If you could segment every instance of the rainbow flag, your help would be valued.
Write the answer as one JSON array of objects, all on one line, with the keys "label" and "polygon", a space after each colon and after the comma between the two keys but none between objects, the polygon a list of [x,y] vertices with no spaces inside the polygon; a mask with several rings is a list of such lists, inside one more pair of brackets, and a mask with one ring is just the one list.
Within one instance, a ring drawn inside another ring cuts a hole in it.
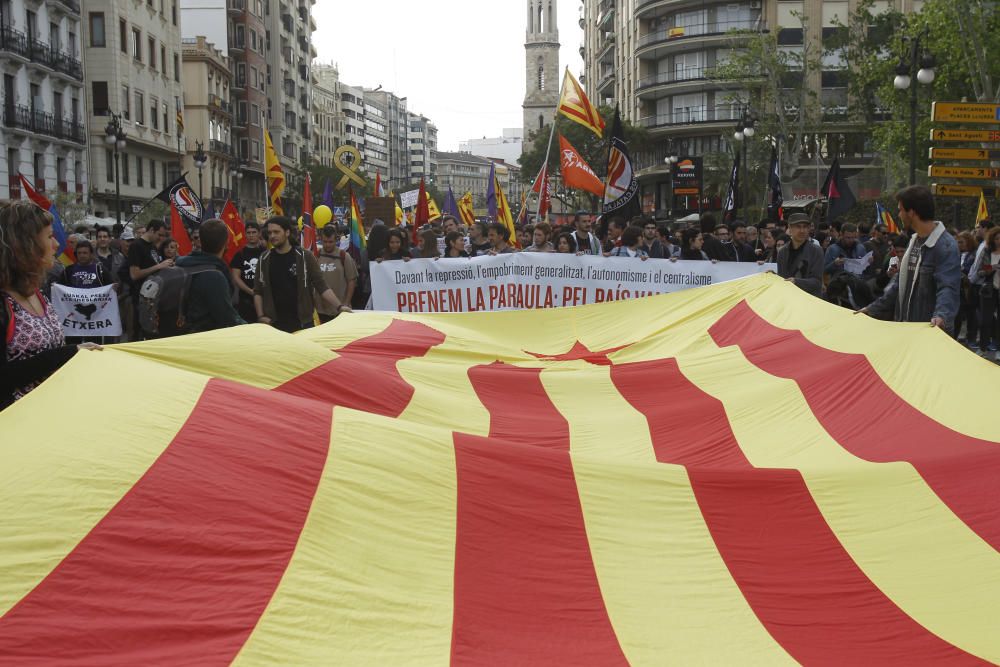
[{"label": "rainbow flag", "polygon": [[367,246],[361,211],[353,189],[350,191],[351,205],[350,212],[349,251],[356,260],[360,259],[362,252],[366,250]]},{"label": "rainbow flag", "polygon": [[38,206],[49,213],[53,218],[53,234],[58,243],[56,254],[57,259],[66,266],[73,264],[76,260],[72,249],[68,246],[66,233],[56,206],[43,194],[37,191],[23,175],[19,173],[19,178],[22,188],[29,199]]},{"label": "rainbow flag", "polygon": [[[661,665],[883,665],[1000,663],[1000,512],[1000,428],[995,417],[998,370],[931,329],[860,317],[815,298],[769,273],[698,289],[575,308],[432,315],[367,312],[292,335],[265,326],[247,326],[79,353],[48,381],[0,414],[0,662],[16,665]],[[156,387],[156,418],[150,419],[149,387]],[[281,419],[246,419],[245,408]],[[115,420],[94,423],[113,404]],[[900,363],[901,349],[921,363]],[[100,377],[102,391],[82,391]],[[412,289],[450,290],[436,283]]]}]

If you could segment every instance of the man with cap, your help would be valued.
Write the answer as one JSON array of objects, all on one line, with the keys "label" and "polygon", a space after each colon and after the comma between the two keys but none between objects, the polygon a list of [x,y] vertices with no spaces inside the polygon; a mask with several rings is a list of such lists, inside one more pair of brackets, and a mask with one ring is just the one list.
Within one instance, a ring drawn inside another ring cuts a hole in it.
[{"label": "man with cap", "polygon": [[808,215],[797,213],[790,216],[787,222],[791,241],[779,250],[777,256],[778,274],[805,291],[817,297],[821,297],[823,285],[824,254],[820,245],[810,242],[809,233],[811,221]]}]

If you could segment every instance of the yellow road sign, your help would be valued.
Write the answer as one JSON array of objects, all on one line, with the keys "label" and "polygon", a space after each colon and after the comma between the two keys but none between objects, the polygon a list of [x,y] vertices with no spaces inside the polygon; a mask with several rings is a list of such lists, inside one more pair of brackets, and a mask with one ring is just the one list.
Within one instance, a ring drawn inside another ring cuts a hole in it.
[{"label": "yellow road sign", "polygon": [[1000,105],[992,103],[969,103],[936,102],[932,104],[932,120],[936,122],[984,123],[1000,124]]},{"label": "yellow road sign", "polygon": [[1000,150],[990,150],[970,148],[935,148],[930,148],[929,155],[930,159],[953,160],[991,160],[1000,159]]},{"label": "yellow road sign", "polygon": [[951,142],[991,142],[995,143],[1000,142],[1000,131],[994,130],[956,130],[932,129],[930,137],[932,141]]},{"label": "yellow road sign", "polygon": [[928,175],[932,177],[959,178],[978,179],[989,180],[1000,179],[1000,169],[990,168],[968,167],[956,167],[935,165],[928,168]]},{"label": "yellow road sign", "polygon": [[944,184],[932,184],[931,188],[934,195],[939,196],[964,197],[970,197],[979,198],[982,193],[989,197],[995,197],[995,188],[983,188],[976,186],[971,186]]}]

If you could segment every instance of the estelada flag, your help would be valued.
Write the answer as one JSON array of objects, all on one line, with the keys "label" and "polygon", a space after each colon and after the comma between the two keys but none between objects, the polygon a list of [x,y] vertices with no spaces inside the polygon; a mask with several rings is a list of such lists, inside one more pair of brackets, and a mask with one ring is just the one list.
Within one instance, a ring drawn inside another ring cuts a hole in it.
[{"label": "estelada flag", "polygon": [[281,196],[286,186],[286,180],[278,157],[273,145],[269,132],[265,129],[265,155],[269,200],[274,214],[280,216],[284,216],[284,211],[281,200]]},{"label": "estelada flag", "polygon": [[560,146],[561,170],[564,183],[568,187],[583,190],[602,197],[605,193],[604,184],[575,148],[561,135],[559,136]]},{"label": "estelada flag", "polygon": [[428,218],[429,222],[433,222],[442,218],[441,213],[436,203],[429,193],[425,191],[425,196],[427,200],[428,214]]},{"label": "estelada flag", "polygon": [[200,199],[186,179],[186,175],[181,175],[178,179],[166,186],[155,198],[177,209],[178,213],[186,220],[189,225],[196,226],[200,224],[204,217],[204,208]]},{"label": "estelada flag", "polygon": [[605,123],[599,112],[591,103],[580,84],[570,72],[568,66],[565,71],[558,111],[567,118],[588,128],[599,137],[603,138]]},{"label": "estelada flag", "polygon": [[[659,665],[781,665],[955,665],[1000,663],[1000,527],[996,489],[1000,474],[1000,424],[996,418],[997,369],[924,328],[852,316],[769,273],[697,289],[576,308],[442,314],[373,312],[291,334],[259,325],[123,345],[99,354],[77,354],[56,374],[0,415],[0,662],[13,665],[449,665]],[[498,295],[526,284],[484,277],[479,286]],[[438,283],[409,286],[421,298],[460,290]],[[114,421],[99,429],[78,426],[114,405]],[[920,351],[920,363],[900,363],[900,350]]]},{"label": "estelada flag", "polygon": [[501,185],[496,175],[495,163],[491,164],[490,181],[488,185],[487,196],[488,208],[491,216],[495,222],[503,225],[509,231],[509,243],[516,248],[520,248],[512,213]]},{"label": "estelada flag", "polygon": [[193,250],[193,246],[188,232],[177,206],[171,202],[170,207],[171,237],[178,243],[178,254],[182,256],[190,255]]},{"label": "estelada flag", "polygon": [[246,245],[245,226],[240,216],[237,208],[232,201],[227,201],[223,209],[221,219],[226,225],[229,231],[229,239],[227,245],[227,249],[224,258],[228,265],[236,253]]},{"label": "estelada flag", "polygon": [[609,148],[607,178],[603,192],[604,196],[603,214],[621,216],[628,220],[641,213],[638,191],[638,182],[629,153],[620,119],[619,110],[616,106],[613,126],[609,141]]},{"label": "estelada flag", "polygon": [[466,192],[458,203],[461,222],[467,226],[471,226],[476,220],[473,196],[471,192]]},{"label": "estelada flag", "polygon": [[896,234],[900,232],[899,227],[890,212],[884,208],[880,202],[876,202],[876,212],[877,214],[876,225],[880,224],[885,225],[887,229],[887,233]]}]

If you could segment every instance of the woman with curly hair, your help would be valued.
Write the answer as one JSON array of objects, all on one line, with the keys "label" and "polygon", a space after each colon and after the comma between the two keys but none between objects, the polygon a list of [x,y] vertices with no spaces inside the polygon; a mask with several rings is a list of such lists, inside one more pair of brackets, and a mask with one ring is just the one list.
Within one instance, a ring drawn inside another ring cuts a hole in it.
[{"label": "woman with curly hair", "polygon": [[48,272],[54,265],[58,244],[53,233],[51,215],[34,204],[26,201],[2,201],[0,205],[0,330],[0,409],[23,397],[63,365],[80,349],[101,349],[97,345],[86,343],[76,346],[66,346],[61,324],[51,305],[40,290]]}]

